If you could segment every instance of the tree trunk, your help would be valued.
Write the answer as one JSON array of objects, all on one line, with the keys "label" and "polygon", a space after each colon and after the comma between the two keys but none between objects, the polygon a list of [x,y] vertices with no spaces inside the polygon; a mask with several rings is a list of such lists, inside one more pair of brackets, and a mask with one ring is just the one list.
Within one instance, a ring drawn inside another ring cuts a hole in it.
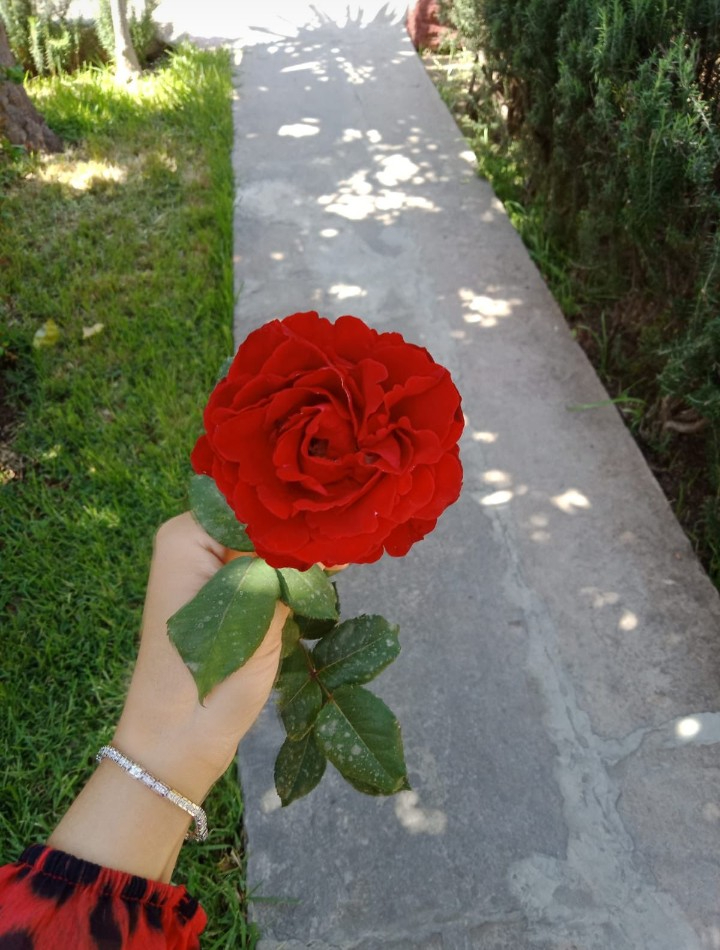
[{"label": "tree trunk", "polygon": [[110,0],[110,5],[114,34],[114,44],[115,50],[114,55],[116,76],[119,81],[128,81],[140,73],[140,65],[132,43],[127,15],[127,0]]},{"label": "tree trunk", "polygon": [[23,86],[6,77],[6,69],[15,66],[4,23],[0,17],[0,136],[9,140],[11,144],[24,146],[28,151],[37,151],[58,152],[63,150],[62,141],[47,125],[42,117],[36,110]]}]

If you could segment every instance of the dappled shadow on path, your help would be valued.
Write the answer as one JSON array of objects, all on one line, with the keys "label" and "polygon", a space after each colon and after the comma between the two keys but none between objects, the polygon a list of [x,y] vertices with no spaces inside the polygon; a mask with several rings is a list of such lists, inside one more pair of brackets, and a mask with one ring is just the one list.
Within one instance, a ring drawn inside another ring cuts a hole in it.
[{"label": "dappled shadow on path", "polygon": [[[453,195],[454,209],[449,208],[442,188],[458,181],[458,155],[464,180],[473,178],[474,160],[459,139],[448,140],[445,127],[433,131],[415,106],[398,113],[393,91],[406,95],[427,78],[417,72],[416,54],[399,30],[387,28],[395,19],[380,12],[369,23],[357,17],[339,26],[324,17],[294,37],[278,38],[247,53],[247,57],[263,61],[263,70],[241,70],[239,93],[243,103],[237,131],[238,229],[236,272],[245,292],[239,311],[250,321],[263,319],[253,314],[252,294],[270,282],[283,288],[275,299],[279,311],[312,305],[329,314],[351,305],[345,301],[363,298],[363,316],[377,322],[402,320],[402,291],[394,283],[418,280],[417,258],[423,241],[419,231],[439,229],[445,241],[453,237],[453,213],[462,210],[462,194]],[[484,296],[464,290],[469,312],[495,293],[483,286]],[[492,222],[498,209],[490,202],[481,212],[481,219]],[[258,241],[266,253],[262,275],[257,268]],[[491,310],[507,311],[506,301]]]},{"label": "dappled shadow on path", "polygon": [[[237,184],[235,267],[238,289],[237,338],[268,319],[312,308],[331,318],[351,311],[380,329],[400,331],[450,369],[463,395],[468,425],[462,448],[466,475],[464,495],[431,536],[399,563],[386,559],[346,580],[350,610],[377,609],[402,623],[404,652],[381,686],[403,723],[414,794],[392,802],[352,802],[352,821],[342,808],[332,835],[339,848],[376,847],[378,822],[387,841],[363,880],[337,872],[337,912],[365,932],[375,914],[392,920],[397,892],[377,882],[394,878],[406,880],[404,897],[419,927],[440,907],[469,908],[485,920],[521,914],[564,921],[576,900],[595,910],[563,934],[588,945],[599,927],[616,934],[613,906],[631,907],[622,923],[641,936],[658,897],[632,864],[629,827],[652,845],[635,808],[620,814],[621,789],[632,802],[648,795],[659,825],[672,807],[672,783],[666,778],[647,789],[642,768],[623,785],[613,770],[624,753],[660,756],[670,748],[697,753],[671,725],[692,718],[716,691],[719,659],[711,621],[713,606],[695,572],[687,543],[669,518],[665,503],[492,192],[475,174],[475,163],[391,11],[367,17],[314,17],[307,26],[283,34],[278,23],[246,53],[238,84],[235,167]],[[336,785],[293,807],[298,818],[283,825],[284,835],[335,804]],[[689,818],[672,831],[672,846],[693,837],[701,850],[710,827]],[[663,880],[672,893],[691,877],[699,894],[708,871],[688,864]],[[657,726],[676,739],[661,750],[635,732]],[[281,821],[268,782],[262,787],[263,820]],[[704,624],[688,652],[687,625],[704,610]],[[324,934],[321,923],[300,917],[313,936]],[[712,794],[707,777],[697,781],[696,797]],[[550,895],[544,908],[532,904],[542,892]],[[305,878],[308,891],[330,885]],[[405,849],[409,838],[417,843],[410,862]],[[435,862],[445,876],[427,879]]]}]

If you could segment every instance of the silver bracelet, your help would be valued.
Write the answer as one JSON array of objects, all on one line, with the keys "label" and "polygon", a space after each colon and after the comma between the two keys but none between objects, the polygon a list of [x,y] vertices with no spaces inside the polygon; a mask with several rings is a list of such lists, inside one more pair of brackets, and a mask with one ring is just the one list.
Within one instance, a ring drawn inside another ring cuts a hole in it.
[{"label": "silver bracelet", "polygon": [[202,807],[189,800],[177,791],[157,779],[137,763],[125,756],[112,746],[106,745],[97,752],[96,759],[98,763],[105,759],[111,760],[125,771],[132,777],[138,780],[155,793],[167,799],[186,812],[195,820],[195,830],[187,831],[186,840],[203,841],[208,837],[207,817]]}]

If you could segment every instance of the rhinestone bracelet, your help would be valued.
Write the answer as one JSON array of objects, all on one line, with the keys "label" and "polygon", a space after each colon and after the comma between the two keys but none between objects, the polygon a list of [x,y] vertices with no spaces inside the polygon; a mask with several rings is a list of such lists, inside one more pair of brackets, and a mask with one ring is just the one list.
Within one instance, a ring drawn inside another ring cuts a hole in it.
[{"label": "rhinestone bracelet", "polygon": [[167,799],[186,812],[195,820],[195,830],[188,831],[185,840],[204,841],[208,834],[207,817],[202,807],[191,801],[172,788],[157,779],[137,763],[125,756],[112,746],[105,745],[97,752],[96,759],[98,763],[105,759],[111,760],[125,771],[132,777],[138,780],[155,793]]}]

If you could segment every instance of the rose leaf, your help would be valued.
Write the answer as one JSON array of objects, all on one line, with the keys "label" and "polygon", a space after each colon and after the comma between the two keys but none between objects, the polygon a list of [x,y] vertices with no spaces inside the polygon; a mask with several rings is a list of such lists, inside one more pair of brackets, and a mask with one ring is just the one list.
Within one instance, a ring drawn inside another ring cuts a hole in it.
[{"label": "rose leaf", "polygon": [[223,362],[218,372],[216,379],[216,385],[226,377],[235,357],[227,357]]},{"label": "rose leaf", "polygon": [[247,534],[244,526],[240,523],[212,478],[205,475],[196,475],[191,479],[189,491],[191,509],[195,518],[211,537],[227,548],[248,553],[254,551],[254,547]]},{"label": "rose leaf", "polygon": [[299,643],[295,651],[282,662],[281,671],[276,686],[280,694],[279,709],[288,737],[294,740],[302,739],[312,728],[322,705],[323,699],[322,691],[316,679],[311,675],[312,671],[307,650]]},{"label": "rose leaf", "polygon": [[337,625],[336,620],[317,620],[310,618],[304,617],[296,613],[293,617],[299,628],[301,637],[306,640],[318,640],[330,633]]},{"label": "rose leaf", "polygon": [[282,633],[282,637],[281,658],[284,659],[294,652],[301,636],[300,628],[294,617],[290,615],[285,622]]},{"label": "rose leaf", "polygon": [[325,771],[326,759],[318,745],[312,731],[299,741],[286,740],[278,753],[274,770],[276,790],[284,806],[309,793],[320,781]]},{"label": "rose leaf", "polygon": [[335,629],[337,625],[337,619],[340,615],[340,600],[336,582],[331,582],[335,593],[336,618],[323,620],[305,617],[297,613],[294,614],[294,618],[300,630],[300,635],[303,640],[319,640]]},{"label": "rose leaf", "polygon": [[360,686],[344,686],[335,691],[331,699],[322,709],[315,723],[314,733],[323,752],[350,784],[366,794],[389,795],[409,788],[399,723],[392,712],[377,696]]},{"label": "rose leaf", "polygon": [[398,626],[391,624],[379,615],[363,615],[343,622],[317,644],[313,652],[313,663],[324,685],[331,690],[339,686],[366,683],[375,677],[399,655]]},{"label": "rose leaf", "polygon": [[276,572],[261,559],[238,558],[223,566],[189,603],[172,616],[168,622],[169,635],[195,679],[201,702],[214,687],[246,662],[262,642],[272,619],[279,594]]},{"label": "rose leaf", "polygon": [[309,570],[301,571],[290,568],[282,568],[278,570],[281,588],[281,598],[285,604],[297,613],[305,617],[322,620],[337,620],[337,604],[335,588],[319,565],[313,565]]}]

